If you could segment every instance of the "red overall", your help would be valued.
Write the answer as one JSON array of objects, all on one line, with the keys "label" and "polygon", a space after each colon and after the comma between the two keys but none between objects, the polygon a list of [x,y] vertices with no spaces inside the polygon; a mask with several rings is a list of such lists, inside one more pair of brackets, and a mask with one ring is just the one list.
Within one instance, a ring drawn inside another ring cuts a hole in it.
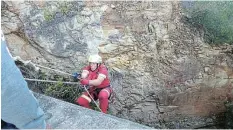
[{"label": "red overall", "polygon": [[[102,112],[107,113],[108,105],[108,101],[109,97],[112,92],[112,88],[110,86],[110,81],[108,77],[108,72],[106,67],[104,66],[106,65],[101,64],[95,71],[91,71],[91,70],[90,66],[86,66],[86,67],[82,69],[85,70],[89,71],[88,77],[87,78],[88,80],[92,80],[97,79],[99,74],[100,74],[105,77],[106,77],[99,86],[92,86],[89,90],[89,92],[93,99],[95,100],[99,99],[100,106],[100,110],[101,108]],[[77,103],[82,106],[88,108],[90,108],[89,103],[90,103],[90,99],[88,94],[87,92],[83,92],[82,96],[81,96],[76,100],[76,104]]]}]

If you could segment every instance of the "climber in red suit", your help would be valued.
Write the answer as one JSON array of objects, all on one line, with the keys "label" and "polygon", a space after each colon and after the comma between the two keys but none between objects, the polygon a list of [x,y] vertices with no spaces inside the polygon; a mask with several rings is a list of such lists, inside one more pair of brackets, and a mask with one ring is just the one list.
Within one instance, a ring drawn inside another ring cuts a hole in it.
[{"label": "climber in red suit", "polygon": [[[90,87],[90,89],[88,90],[93,99],[95,100],[99,99],[100,107],[103,113],[107,113],[108,105],[108,101],[110,96],[112,92],[112,89],[110,85],[110,81],[108,75],[108,71],[105,65],[103,64],[102,63],[102,58],[98,55],[91,55],[88,59],[89,65],[83,68],[83,71],[82,71],[80,83],[83,85],[89,85]],[[87,92],[84,92],[77,100],[76,98],[76,103],[77,103],[82,106],[88,108],[90,108],[89,103],[91,102],[91,98],[89,96]]]}]

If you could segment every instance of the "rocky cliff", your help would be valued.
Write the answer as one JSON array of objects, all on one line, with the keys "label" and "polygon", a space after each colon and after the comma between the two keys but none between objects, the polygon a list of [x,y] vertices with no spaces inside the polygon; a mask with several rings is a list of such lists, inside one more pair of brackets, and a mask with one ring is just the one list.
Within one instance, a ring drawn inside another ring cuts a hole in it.
[{"label": "rocky cliff", "polygon": [[181,3],[176,1],[170,2],[151,1],[145,2],[137,1],[123,2],[119,1],[99,2],[78,1],[62,2],[34,2],[30,1],[26,2],[18,2],[2,1],[2,29],[9,44],[8,45],[13,55],[18,56],[25,60],[30,60],[36,63],[68,72],[73,72],[79,70],[82,66],[86,64],[86,57],[90,54],[99,53],[103,58],[110,71],[112,85],[115,92],[114,102],[110,104],[110,110],[113,115],[124,118],[157,128],[195,128],[216,123],[218,115],[227,110],[225,109],[224,102],[233,98],[233,62],[232,45],[211,46],[203,42],[203,31],[200,29],[192,28],[183,18],[182,8]]}]

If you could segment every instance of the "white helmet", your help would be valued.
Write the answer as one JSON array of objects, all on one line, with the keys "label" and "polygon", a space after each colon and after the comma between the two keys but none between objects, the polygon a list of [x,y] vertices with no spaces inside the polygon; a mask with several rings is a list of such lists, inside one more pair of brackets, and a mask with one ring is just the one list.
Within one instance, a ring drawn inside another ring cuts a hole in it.
[{"label": "white helmet", "polygon": [[93,55],[90,55],[88,59],[88,62],[97,63],[102,63],[102,58],[97,54]]}]

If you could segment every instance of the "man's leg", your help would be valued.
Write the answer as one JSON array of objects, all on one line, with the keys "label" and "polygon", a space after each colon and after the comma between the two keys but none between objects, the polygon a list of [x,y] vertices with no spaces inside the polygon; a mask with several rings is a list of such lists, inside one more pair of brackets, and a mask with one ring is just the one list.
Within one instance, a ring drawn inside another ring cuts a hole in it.
[{"label": "man's leg", "polygon": [[6,121],[1,120],[1,129],[18,129],[16,126],[10,123],[4,122]]},{"label": "man's leg", "polygon": [[102,89],[99,94],[98,96],[100,104],[100,109],[101,109],[103,113],[107,113],[108,105],[108,99],[112,91],[111,88],[104,88],[106,89]]},{"label": "man's leg", "polygon": [[89,104],[91,102],[91,98],[88,96],[87,92],[85,92],[76,100],[76,104],[77,103],[82,106],[87,108],[91,108]]}]

